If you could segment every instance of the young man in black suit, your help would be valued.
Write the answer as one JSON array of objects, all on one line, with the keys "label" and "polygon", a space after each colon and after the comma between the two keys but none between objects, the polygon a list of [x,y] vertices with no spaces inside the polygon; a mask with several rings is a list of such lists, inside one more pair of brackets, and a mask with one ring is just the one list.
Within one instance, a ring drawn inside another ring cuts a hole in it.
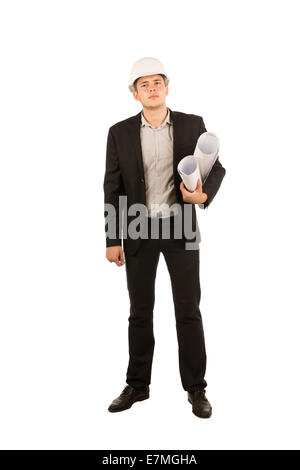
[{"label": "young man in black suit", "polygon": [[[129,361],[126,378],[126,385],[122,392],[111,404],[108,409],[112,412],[122,411],[131,407],[133,403],[149,398],[149,389],[154,348],[153,319],[155,277],[160,253],[164,256],[171,279],[179,352],[179,367],[182,384],[195,415],[204,418],[211,417],[212,407],[206,397],[205,386],[206,354],[202,319],[199,307],[201,293],[199,277],[199,229],[194,205],[198,204],[202,208],[207,208],[218,191],[225,173],[218,157],[202,188],[200,180],[194,193],[187,191],[177,172],[177,165],[184,156],[193,154],[198,138],[206,129],[201,116],[173,111],[165,105],[169,80],[161,63],[155,58],[147,57],[136,62],[132,68],[129,86],[134,98],[144,106],[140,113],[110,127],[107,142],[106,169],[103,186],[106,218],[109,205],[114,211],[108,222],[114,222],[116,227],[115,236],[106,231],[106,258],[120,266],[125,265],[130,304],[129,329]],[[137,237],[131,235],[130,224],[135,219],[128,209],[135,204],[142,205],[145,209],[141,224],[143,228]],[[164,229],[166,222],[170,227],[170,237],[165,238]],[[120,202],[122,197],[126,199],[127,209],[122,208]],[[192,228],[192,236],[186,236],[188,223]],[[158,235],[152,237],[153,224]],[[188,209],[188,217],[183,217],[184,209]],[[176,231],[175,226],[180,227],[180,237]]]}]

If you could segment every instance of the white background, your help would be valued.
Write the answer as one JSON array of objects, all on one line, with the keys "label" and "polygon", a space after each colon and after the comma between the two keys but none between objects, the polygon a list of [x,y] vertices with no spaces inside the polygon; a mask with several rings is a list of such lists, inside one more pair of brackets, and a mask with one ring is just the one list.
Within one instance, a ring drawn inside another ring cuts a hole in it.
[{"label": "white background", "polygon": [[[159,2],[45,1],[10,1],[1,1],[0,13],[1,81],[1,158],[0,181],[1,220],[0,443],[3,449],[278,449],[299,448],[300,391],[299,374],[299,129],[299,65],[297,1],[163,1]],[[170,282],[162,254],[158,269],[154,326],[156,343],[149,400],[137,403],[128,411],[112,414],[106,408],[124,389],[128,355],[127,331],[129,308],[125,271],[105,259],[103,182],[108,127],[139,112],[141,108],[128,91],[127,85],[132,64],[144,55],[160,58],[170,78],[167,106],[174,110],[201,115],[208,129],[218,134],[221,141],[220,160],[227,172],[217,196],[206,211],[196,208],[202,239],[200,250],[201,307],[207,347],[207,396],[214,409],[210,420],[202,420],[193,415],[179,376],[177,342]]]}]

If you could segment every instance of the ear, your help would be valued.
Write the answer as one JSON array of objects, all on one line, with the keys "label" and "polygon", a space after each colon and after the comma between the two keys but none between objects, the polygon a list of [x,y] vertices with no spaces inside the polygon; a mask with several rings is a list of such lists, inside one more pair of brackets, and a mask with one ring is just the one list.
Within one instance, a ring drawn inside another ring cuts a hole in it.
[{"label": "ear", "polygon": [[134,89],[133,94],[133,96],[136,101],[140,101],[139,96],[138,98],[138,94]]},{"label": "ear", "polygon": [[169,91],[168,86],[166,88],[166,96],[167,96]]}]

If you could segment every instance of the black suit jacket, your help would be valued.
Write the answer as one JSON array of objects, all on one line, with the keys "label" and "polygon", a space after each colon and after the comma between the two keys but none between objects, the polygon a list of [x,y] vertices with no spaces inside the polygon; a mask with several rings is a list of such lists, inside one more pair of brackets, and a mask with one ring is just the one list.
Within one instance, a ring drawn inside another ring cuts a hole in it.
[{"label": "black suit jacket", "polygon": [[[120,217],[119,195],[127,196],[127,209],[133,204],[139,203],[146,205],[145,180],[140,135],[141,111],[138,114],[115,124],[109,128],[106,155],[106,168],[103,185],[104,193],[104,203],[114,205],[116,212],[116,223],[117,231],[115,237],[109,237],[106,232],[106,247],[122,245],[122,229],[125,223],[129,225],[134,216]],[[171,120],[173,121],[173,173],[177,202],[182,206],[187,203],[183,201],[180,187],[181,179],[176,167],[180,160],[187,155],[192,155],[199,137],[206,130],[202,116],[173,111],[169,107]],[[210,205],[220,186],[226,171],[218,157],[212,168],[210,173],[203,185],[203,192],[207,193],[208,198],[204,205],[204,209]],[[136,239],[126,238],[123,241],[125,251],[132,253],[136,252],[140,246],[141,238]],[[192,203],[192,225],[193,231],[199,231],[195,207]],[[107,217],[106,208],[103,214]],[[186,240],[192,242],[198,239]]]}]

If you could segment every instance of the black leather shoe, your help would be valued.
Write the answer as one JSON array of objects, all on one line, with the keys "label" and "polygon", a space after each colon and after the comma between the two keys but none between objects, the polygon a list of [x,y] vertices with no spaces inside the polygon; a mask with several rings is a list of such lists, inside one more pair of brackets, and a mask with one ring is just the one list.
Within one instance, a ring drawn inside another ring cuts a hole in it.
[{"label": "black leather shoe", "polygon": [[118,398],[114,399],[108,408],[109,412],[117,412],[125,410],[130,408],[134,403],[138,401],[142,401],[149,398],[149,385],[146,390],[138,390],[134,388],[129,385],[127,385],[122,392]]},{"label": "black leather shoe", "polygon": [[192,410],[194,414],[198,417],[203,418],[208,418],[210,417],[212,413],[212,409],[211,405],[207,399],[205,395],[205,391],[203,390],[199,390],[201,391],[188,392],[188,400],[192,405]]}]

